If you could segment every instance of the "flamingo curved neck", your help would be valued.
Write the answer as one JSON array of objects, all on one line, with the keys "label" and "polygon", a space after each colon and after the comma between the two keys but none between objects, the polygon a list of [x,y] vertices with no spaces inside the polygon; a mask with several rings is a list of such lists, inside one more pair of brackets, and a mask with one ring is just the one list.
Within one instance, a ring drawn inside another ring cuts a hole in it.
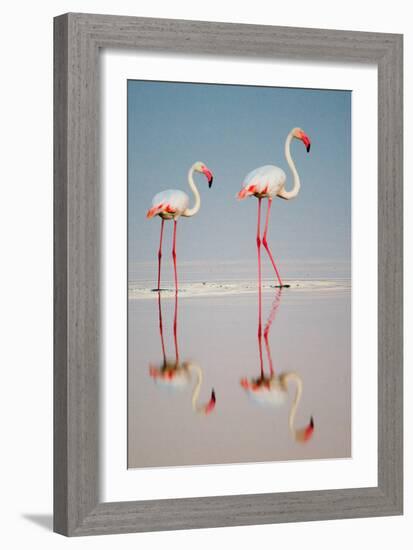
[{"label": "flamingo curved neck", "polygon": [[295,427],[295,418],[299,404],[301,399],[303,388],[302,380],[298,374],[292,372],[284,375],[282,382],[286,389],[289,381],[294,381],[296,385],[296,392],[295,397],[290,410],[289,419],[289,429],[294,436],[296,432]]},{"label": "flamingo curved neck", "polygon": [[194,169],[193,165],[188,172],[188,184],[192,191],[194,195],[195,202],[192,208],[188,208],[181,214],[185,217],[189,217],[192,216],[198,212],[200,208],[201,204],[201,200],[200,195],[194,181],[193,177]]},{"label": "flamingo curved neck", "polygon": [[293,179],[293,186],[290,191],[286,191],[284,187],[278,194],[278,196],[284,199],[288,200],[296,197],[300,189],[300,179],[296,168],[293,160],[291,156],[290,148],[293,137],[293,133],[291,131],[286,138],[285,147],[285,156],[289,167],[292,173]]},{"label": "flamingo curved neck", "polygon": [[201,409],[200,408],[197,404],[203,379],[202,370],[198,365],[194,364],[190,364],[189,366],[190,370],[192,370],[196,371],[197,375],[197,382],[194,388],[192,396],[192,406],[193,410],[197,412]]}]

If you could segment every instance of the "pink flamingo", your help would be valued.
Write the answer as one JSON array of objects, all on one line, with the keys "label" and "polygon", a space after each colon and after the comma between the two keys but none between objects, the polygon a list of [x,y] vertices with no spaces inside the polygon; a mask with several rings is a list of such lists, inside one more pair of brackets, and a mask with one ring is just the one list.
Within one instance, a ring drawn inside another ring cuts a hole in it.
[{"label": "pink flamingo", "polygon": [[[281,168],[271,165],[262,166],[248,173],[244,181],[241,191],[237,194],[237,198],[243,199],[249,196],[254,196],[258,198],[258,212],[257,235],[256,239],[258,252],[258,259],[259,279],[261,272],[261,262],[260,247],[262,243],[267,252],[276,274],[278,281],[280,287],[289,287],[289,285],[284,285],[270,249],[267,240],[269,217],[273,198],[278,197],[287,200],[293,199],[298,195],[300,188],[300,181],[298,173],[290,153],[290,146],[293,139],[298,139],[302,141],[309,153],[311,143],[309,138],[301,128],[293,128],[289,133],[286,139],[285,146],[285,156],[293,176],[293,186],[290,191],[286,191],[285,187],[286,179],[286,174]],[[264,197],[268,199],[268,204],[264,232],[261,240],[260,230],[261,220],[261,201]]]},{"label": "pink flamingo", "polygon": [[276,376],[273,365],[269,340],[269,333],[280,304],[282,290],[278,289],[267,321],[264,330],[264,339],[269,368],[269,376],[265,376],[262,346],[261,293],[259,293],[258,343],[259,350],[260,372],[259,378],[253,378],[249,379],[245,377],[241,379],[240,383],[248,395],[256,402],[268,407],[279,407],[286,403],[288,396],[288,387],[290,382],[294,382],[296,389],[295,396],[289,414],[289,429],[295,441],[302,443],[309,441],[313,435],[314,431],[314,421],[312,416],[309,423],[305,428],[295,428],[295,419],[298,407],[302,397],[303,389],[303,383],[299,374],[295,372],[284,372]]},{"label": "pink flamingo", "polygon": [[170,189],[159,193],[154,196],[152,200],[152,207],[147,213],[147,218],[151,218],[157,215],[161,217],[160,243],[158,253],[158,278],[157,291],[161,290],[160,285],[161,269],[162,247],[164,224],[165,220],[174,220],[172,255],[174,267],[175,289],[178,290],[178,284],[176,260],[176,239],[177,221],[179,217],[190,217],[194,215],[199,211],[201,204],[200,195],[193,179],[194,172],[205,174],[210,189],[213,181],[213,175],[203,162],[195,162],[188,171],[188,183],[193,193],[195,201],[193,207],[189,209],[189,198],[187,194],[180,190]]},{"label": "pink flamingo", "polygon": [[193,389],[191,398],[192,408],[194,412],[202,415],[208,415],[215,409],[216,403],[216,397],[214,389],[212,389],[209,400],[205,403],[198,402],[203,380],[203,371],[201,367],[193,361],[180,361],[180,356],[178,346],[178,292],[175,293],[175,299],[173,331],[175,354],[175,360],[167,360],[164,337],[161,298],[161,294],[159,291],[158,296],[158,307],[159,329],[163,360],[159,367],[155,365],[151,364],[149,368],[149,374],[156,383],[167,387],[176,390],[184,388],[190,385],[195,375],[196,383]]}]

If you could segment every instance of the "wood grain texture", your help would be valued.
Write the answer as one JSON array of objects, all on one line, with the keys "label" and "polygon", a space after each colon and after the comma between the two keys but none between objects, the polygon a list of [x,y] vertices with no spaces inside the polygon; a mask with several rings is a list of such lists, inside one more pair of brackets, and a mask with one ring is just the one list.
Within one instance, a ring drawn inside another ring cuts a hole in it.
[{"label": "wood grain texture", "polygon": [[[66,14],[56,18],[54,24],[55,53],[54,60],[55,81],[54,210],[55,289],[54,396],[54,529],[65,536],[258,524],[401,514],[403,501],[402,390],[402,39],[401,35],[315,29],[307,29],[81,14]],[[104,47],[144,49],[148,51],[181,52],[188,54],[238,56],[372,63],[378,65],[379,182],[379,266],[378,461],[378,487],[337,490],[148,501],[101,503],[99,497],[99,447],[100,253],[99,126],[99,50]]]},{"label": "wood grain texture", "polygon": [[54,26],[54,184],[54,529],[59,532],[67,532],[67,516],[68,486],[67,463],[67,386],[67,281],[67,234],[65,224],[67,217],[67,87],[68,70],[67,63],[67,45],[68,37],[66,20],[57,19]]},{"label": "wood grain texture", "polygon": [[378,148],[378,352],[378,453],[379,457],[378,470],[378,484],[383,491],[402,511],[403,491],[403,299],[403,145],[402,139],[403,105],[403,71],[402,38],[399,37],[381,60],[378,67],[378,93],[379,97],[378,128],[379,139]]}]

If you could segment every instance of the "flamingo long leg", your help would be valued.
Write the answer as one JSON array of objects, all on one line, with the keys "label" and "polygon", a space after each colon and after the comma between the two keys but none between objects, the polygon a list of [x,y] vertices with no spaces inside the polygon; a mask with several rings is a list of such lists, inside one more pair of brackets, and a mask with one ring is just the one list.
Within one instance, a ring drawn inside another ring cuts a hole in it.
[{"label": "flamingo long leg", "polygon": [[175,353],[176,361],[177,366],[179,363],[179,356],[178,341],[177,330],[178,320],[177,322],[178,314],[178,293],[176,290],[175,295],[175,301],[174,322],[173,328],[174,334]]},{"label": "flamingo long leg", "polygon": [[173,239],[172,253],[174,268],[175,287],[175,291],[178,292],[178,281],[177,274],[176,253],[176,240],[177,222],[178,221],[174,220]]},{"label": "flamingo long leg", "polygon": [[258,268],[258,335],[257,333],[258,341],[259,355],[260,361],[261,377],[265,376],[264,375],[263,361],[262,346],[262,300],[261,277],[261,240],[260,236],[261,216],[261,203],[262,199],[258,197],[258,206],[257,227],[257,231],[256,242],[257,246]]},{"label": "flamingo long leg", "polygon": [[158,296],[158,305],[159,323],[159,327],[163,357],[164,365],[166,362],[166,355],[164,339],[163,330],[162,308],[161,305],[161,294],[159,291]]},{"label": "flamingo long leg", "polygon": [[164,219],[162,219],[161,223],[160,240],[158,254],[158,279],[157,290],[160,291],[160,287],[161,269],[162,249],[163,234],[164,228]]},{"label": "flamingo long leg", "polygon": [[264,365],[263,361],[262,340],[262,317],[261,313],[262,309],[262,303],[261,284],[259,287],[259,303],[258,326],[258,336],[257,334],[258,340],[259,357],[260,365],[260,370],[261,378],[265,377],[264,376]]},{"label": "flamingo long leg", "polygon": [[260,236],[261,214],[261,203],[262,199],[258,197],[258,208],[257,225],[257,229],[256,242],[257,246],[258,268],[258,283],[259,293],[261,290],[261,240]]},{"label": "flamingo long leg", "polygon": [[272,199],[268,199],[268,206],[267,210],[265,226],[262,243],[266,250],[269,256],[271,262],[276,273],[280,287],[284,286],[281,279],[278,269],[276,265],[270,249],[267,241],[267,237],[269,218],[272,201]]},{"label": "flamingo long leg", "polygon": [[274,372],[273,363],[269,341],[269,334],[271,327],[276,315],[278,308],[280,304],[281,293],[281,289],[279,289],[272,304],[270,313],[264,328],[264,338],[265,344],[268,360],[271,378],[274,376]]}]

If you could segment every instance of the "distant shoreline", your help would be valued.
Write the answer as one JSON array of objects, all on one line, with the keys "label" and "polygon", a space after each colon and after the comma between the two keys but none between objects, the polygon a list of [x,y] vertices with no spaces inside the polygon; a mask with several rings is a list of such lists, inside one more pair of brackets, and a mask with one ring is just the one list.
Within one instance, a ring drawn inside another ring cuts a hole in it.
[{"label": "distant shoreline", "polygon": [[[211,282],[207,281],[187,282],[183,282],[179,287],[179,297],[184,298],[197,297],[228,296],[252,294],[257,292],[257,280],[224,280]],[[337,291],[350,291],[351,287],[351,280],[343,278],[331,279],[319,279],[301,278],[299,279],[286,279],[285,283],[290,285],[290,288],[286,288],[283,292],[301,292],[310,291],[315,292],[324,291],[328,292]],[[128,292],[128,300],[135,300],[154,299],[158,297],[158,292],[154,290],[147,281],[129,283]],[[175,292],[172,281],[168,281],[162,284],[161,294],[163,298],[171,298],[175,296]],[[273,292],[277,288],[274,283],[274,279],[263,279],[262,286],[263,293]]]}]

